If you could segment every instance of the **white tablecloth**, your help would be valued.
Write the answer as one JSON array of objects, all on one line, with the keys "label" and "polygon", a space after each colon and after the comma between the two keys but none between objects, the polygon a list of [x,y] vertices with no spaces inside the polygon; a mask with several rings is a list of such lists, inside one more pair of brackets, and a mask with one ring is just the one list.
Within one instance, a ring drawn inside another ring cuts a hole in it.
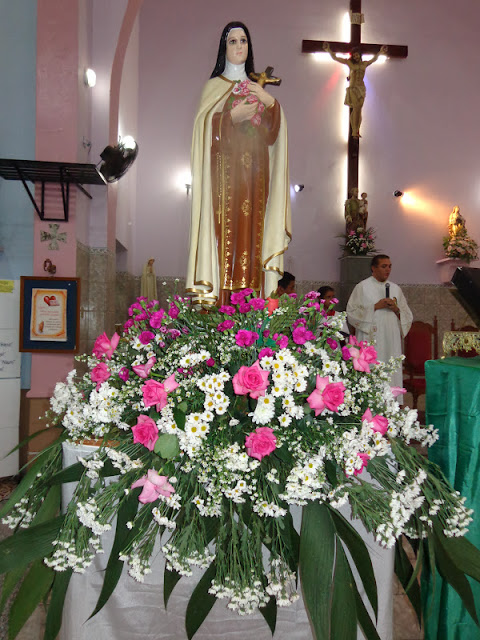
[{"label": "white tablecloth", "polygon": [[[187,640],[184,621],[186,608],[189,598],[203,571],[199,571],[190,578],[182,577],[171,594],[167,610],[163,606],[163,583],[164,561],[161,553],[157,553],[152,565],[152,573],[146,576],[144,583],[139,583],[129,576],[125,567],[116,589],[105,607],[92,619],[87,620],[95,607],[103,582],[103,571],[107,562],[114,535],[113,529],[102,538],[105,553],[96,556],[89,570],[83,575],[73,574],[66,597],[60,640]],[[272,640],[271,633],[263,617],[259,612],[253,615],[241,617],[226,608],[226,601],[217,601],[203,624],[195,635],[194,640],[244,640],[249,637],[258,640]],[[379,599],[379,618],[377,629],[382,640],[392,640],[393,564],[393,552],[382,550],[357,520],[354,525],[361,533],[370,551],[376,577]],[[277,626],[273,640],[312,640],[313,636],[301,597],[297,602],[289,607],[278,609]],[[64,447],[64,466],[77,462],[77,455],[86,456],[95,449],[87,445],[72,446],[67,443]],[[68,503],[72,495],[74,484],[64,486],[63,493],[64,504]],[[293,517],[300,522],[300,507]],[[357,640],[363,640],[363,634],[359,631]]]}]

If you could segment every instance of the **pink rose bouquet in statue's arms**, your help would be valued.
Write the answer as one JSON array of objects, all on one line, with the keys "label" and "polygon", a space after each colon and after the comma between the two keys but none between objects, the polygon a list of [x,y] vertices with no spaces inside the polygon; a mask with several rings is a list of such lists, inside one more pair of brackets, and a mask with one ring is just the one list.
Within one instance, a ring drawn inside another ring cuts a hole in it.
[{"label": "pink rose bouquet in statue's arms", "polygon": [[[359,557],[358,573],[365,586],[375,584],[366,546],[338,511],[346,502],[382,546],[392,546],[402,537],[419,539],[419,559],[439,554],[464,568],[463,554],[467,553],[474,578],[478,578],[478,552],[463,539],[472,514],[438,472],[408,444],[414,440],[428,446],[437,439],[434,429],[420,426],[413,411],[398,406],[387,379],[399,362],[378,363],[374,346],[351,338],[344,344],[341,313],[324,322],[327,312],[315,291],[299,299],[283,297],[275,308],[248,289],[233,293],[229,304],[202,314],[191,308],[188,301],[174,295],[165,310],[143,298],[131,305],[122,335],[102,335],[96,340],[92,354],[78,357],[88,368],[84,375],[73,373],[56,385],[48,421],[59,429],[60,440],[40,454],[1,514],[16,533],[0,544],[0,570],[34,582],[38,570],[45,578],[35,591],[38,598],[50,601],[47,623],[51,640],[58,634],[64,593],[73,572],[84,572],[102,546],[102,534],[115,525],[117,542],[104,574],[104,594],[111,594],[124,563],[133,579],[141,581],[150,568],[156,540],[160,539],[166,563],[166,584],[175,584],[171,572],[190,576],[194,567],[203,568],[205,577],[193,593],[186,613],[189,633],[198,628],[207,614],[204,603],[214,596],[244,615],[260,609],[273,632],[277,606],[286,606],[298,599],[297,578],[300,572],[305,605],[310,612],[320,610],[319,598],[333,594],[313,621],[317,637],[324,637],[325,628],[339,634],[336,595],[350,593],[352,604],[345,614],[365,624],[367,610],[361,607],[356,583],[336,569],[340,562],[348,573]],[[62,471],[61,445],[95,439],[99,446],[94,453]],[[77,482],[72,502],[57,516],[58,483]],[[15,609],[28,613],[31,594],[19,589]],[[290,511],[295,505],[303,508],[302,529],[296,532]],[[369,587],[367,597],[375,610],[375,589]],[[324,570],[310,571],[321,554]],[[399,572],[405,587],[414,572]],[[365,468],[375,481],[366,482]]]}]

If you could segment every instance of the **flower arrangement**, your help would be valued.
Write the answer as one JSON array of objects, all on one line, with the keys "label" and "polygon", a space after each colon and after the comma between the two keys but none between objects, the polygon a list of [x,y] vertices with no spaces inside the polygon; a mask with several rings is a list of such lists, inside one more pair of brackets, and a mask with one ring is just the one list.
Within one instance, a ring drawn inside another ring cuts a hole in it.
[{"label": "flower arrangement", "polygon": [[473,261],[478,259],[478,244],[466,233],[457,235],[445,236],[443,239],[443,249],[447,258],[455,258],[460,259],[468,264]]},{"label": "flower arrangement", "polygon": [[345,253],[353,255],[367,255],[373,253],[375,250],[375,241],[376,237],[374,227],[364,229],[360,228],[355,231],[351,230],[346,234],[342,236],[345,240],[344,244],[340,245],[344,252]]},{"label": "flower arrangement", "polygon": [[[201,625],[215,599],[226,599],[229,608],[246,615],[259,608],[274,634],[277,606],[287,606],[298,598],[297,579],[301,574],[303,596],[318,640],[348,621],[346,638],[355,638],[358,623],[369,640],[379,638],[351,575],[354,563],[375,613],[378,601],[369,553],[359,534],[337,510],[346,503],[382,546],[391,547],[403,538],[409,540],[419,559],[415,568],[408,562],[402,544],[398,544],[396,570],[420,616],[418,576],[423,557],[430,558],[430,571],[435,571],[434,559],[440,553],[443,568],[456,564],[454,586],[469,604],[470,588],[463,574],[479,579],[479,552],[464,538],[472,513],[437,468],[408,445],[414,440],[430,446],[437,438],[434,429],[418,425],[416,411],[399,407],[394,396],[403,390],[389,387],[389,375],[399,362],[378,363],[374,347],[351,337],[342,346],[341,315],[330,316],[315,291],[298,300],[283,295],[276,310],[269,314],[266,302],[248,289],[231,295],[231,304],[201,314],[185,299],[173,296],[166,310],[140,297],[131,307],[122,335],[98,337],[91,355],[78,356],[88,369],[82,376],[72,371],[65,382],[57,384],[52,398],[48,429],[59,428],[58,441],[39,455],[0,514],[15,534],[0,544],[0,572],[8,572],[7,595],[17,579],[36,586],[36,590],[19,589],[11,639],[21,625],[17,616],[28,598],[25,617],[51,592],[45,638],[54,640],[59,630],[65,590],[73,572],[84,572],[102,547],[102,534],[116,522],[115,541],[107,567],[97,612],[115,589],[124,562],[133,578],[141,582],[149,569],[154,545],[160,537],[166,562],[166,601],[179,576],[191,576],[194,566],[206,570],[187,607],[186,628],[190,639]],[[61,443],[97,440],[95,453],[62,470]],[[74,497],[59,515],[59,485],[76,481]],[[303,507],[302,530],[295,530],[290,510],[295,504]],[[334,615],[340,605],[346,616]],[[364,478],[366,468],[374,481]]]}]

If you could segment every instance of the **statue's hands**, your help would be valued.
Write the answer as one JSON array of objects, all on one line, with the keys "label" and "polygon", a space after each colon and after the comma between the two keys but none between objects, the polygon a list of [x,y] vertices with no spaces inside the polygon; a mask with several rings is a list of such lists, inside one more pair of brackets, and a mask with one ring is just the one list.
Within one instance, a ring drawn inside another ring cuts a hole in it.
[{"label": "statue's hands", "polygon": [[328,42],[324,42],[323,44],[323,48],[327,53],[331,53],[331,49],[329,44]]},{"label": "statue's hands", "polygon": [[244,121],[249,120],[254,116],[257,110],[257,103],[248,103],[246,99],[244,101],[232,108],[230,112],[233,124],[237,124]]},{"label": "statue's hands", "polygon": [[386,45],[382,45],[380,49],[380,54],[383,55],[387,55],[388,53],[388,46]]},{"label": "statue's hands", "polygon": [[264,104],[267,109],[274,104],[275,100],[265,89],[255,82],[249,81],[248,86],[250,93],[256,96],[258,100]]}]

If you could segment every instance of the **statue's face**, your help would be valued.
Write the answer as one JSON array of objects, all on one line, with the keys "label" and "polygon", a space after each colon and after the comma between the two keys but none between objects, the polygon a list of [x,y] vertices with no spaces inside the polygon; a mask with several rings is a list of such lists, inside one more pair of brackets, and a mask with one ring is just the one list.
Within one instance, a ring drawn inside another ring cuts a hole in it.
[{"label": "statue's face", "polygon": [[228,34],[226,45],[226,57],[229,62],[236,65],[245,63],[248,53],[248,42],[247,37],[243,29],[239,28],[231,30]]},{"label": "statue's face", "polygon": [[358,52],[354,52],[352,55],[352,59],[354,63],[357,63],[361,61],[361,56]]}]

